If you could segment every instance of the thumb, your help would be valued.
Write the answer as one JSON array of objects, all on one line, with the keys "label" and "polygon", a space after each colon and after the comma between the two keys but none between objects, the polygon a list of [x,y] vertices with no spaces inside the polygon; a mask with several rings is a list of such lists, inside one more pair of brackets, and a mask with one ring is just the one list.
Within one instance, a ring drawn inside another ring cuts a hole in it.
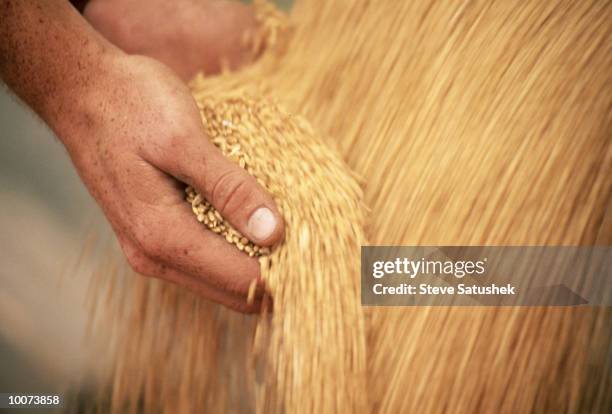
[{"label": "thumb", "polygon": [[183,154],[191,154],[186,158],[182,157],[167,167],[167,171],[180,180],[185,182],[193,187],[208,200],[230,224],[246,237],[260,246],[270,246],[281,240],[284,233],[284,226],[282,218],[272,198],[253,176],[229,160],[211,142],[198,140],[197,147]]},{"label": "thumb", "polygon": [[[194,184],[195,188],[201,190],[203,194],[209,201],[238,231],[257,244],[265,246],[273,244],[281,239],[283,234],[283,226],[282,219],[274,202],[270,196],[259,184],[256,179],[244,170],[228,160],[223,155],[219,154],[208,158],[208,169],[200,181],[196,177]],[[219,153],[217,149],[213,148],[215,154]]]}]

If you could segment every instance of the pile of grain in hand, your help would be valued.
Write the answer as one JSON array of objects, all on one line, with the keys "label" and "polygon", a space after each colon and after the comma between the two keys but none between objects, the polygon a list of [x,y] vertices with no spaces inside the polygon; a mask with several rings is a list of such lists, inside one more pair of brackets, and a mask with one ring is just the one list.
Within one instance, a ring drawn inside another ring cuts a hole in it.
[{"label": "pile of grain in hand", "polygon": [[191,186],[187,186],[185,190],[186,194],[186,200],[191,204],[193,213],[196,215],[197,220],[205,225],[209,229],[215,233],[226,239],[226,241],[235,245],[240,250],[245,252],[251,257],[257,257],[269,254],[270,249],[266,247],[261,247],[249,240],[233,227],[230,223],[225,220],[218,211]]},{"label": "pile of grain in hand", "polygon": [[[365,369],[365,330],[359,299],[358,279],[360,246],[364,244],[362,192],[355,179],[338,155],[323,144],[322,140],[304,119],[288,112],[272,100],[258,94],[256,88],[228,88],[225,82],[200,78],[193,82],[194,93],[208,137],[229,158],[252,174],[271,194],[286,222],[285,241],[270,253],[245,240],[194,190],[187,188],[188,199],[194,212],[194,226],[199,221],[207,225],[202,231],[214,231],[245,252],[260,258],[262,277],[274,299],[274,315],[262,317],[251,334],[253,342],[249,353],[254,354],[265,378],[253,389],[257,398],[245,406],[253,408],[255,403],[261,412],[302,411],[351,412],[366,408]],[[214,326],[230,324],[233,312],[220,308],[211,313],[207,305],[193,306],[198,300],[189,293],[157,281],[137,280],[132,287],[131,297],[124,298],[138,314],[136,321],[114,327],[120,342],[116,350],[119,364],[115,373],[114,410],[135,409],[143,398],[146,407],[154,410],[175,404],[190,412],[197,411],[225,394],[206,387],[213,377],[209,367],[202,366],[199,371],[171,381],[166,379],[175,375],[176,365],[186,367],[204,351],[193,346],[204,341],[224,342],[213,335],[244,336],[244,326],[223,332],[214,330]],[[166,334],[174,340],[165,342],[165,334],[151,327],[170,315],[175,324],[180,320],[180,331]],[[156,361],[151,371],[138,371],[144,354],[149,361]],[[207,319],[208,333],[191,324]],[[236,402],[223,401],[214,404],[233,410]],[[193,393],[209,395],[205,398],[182,398]],[[222,350],[215,346],[217,354],[235,352],[233,348]],[[184,315],[205,308],[198,317]],[[226,385],[221,372],[216,387]],[[156,382],[154,387],[146,388],[149,381]],[[245,371],[249,369],[246,363],[240,368]],[[153,373],[159,380],[150,379]]]},{"label": "pile of grain in hand", "polygon": [[373,412],[607,412],[611,404],[605,360],[609,348],[612,311],[605,308],[433,308],[361,309],[358,297],[358,245],[364,242],[362,227],[365,214],[357,184],[333,148],[338,148],[344,162],[365,179],[365,202],[371,209],[367,216],[367,237],[373,244],[478,245],[610,244],[612,237],[610,213],[612,178],[610,42],[612,7],[608,2],[581,0],[550,3],[532,0],[477,3],[381,0],[372,2],[297,0],[292,13],[296,29],[281,52],[269,49],[256,64],[240,73],[196,80],[192,87],[203,114],[260,108],[263,112],[240,138],[256,172],[279,204],[287,223],[286,243],[263,259],[262,272],[275,301],[274,315],[256,318],[236,315],[162,282],[133,277],[108,278],[114,283],[104,315],[114,328],[111,344],[115,361],[110,388],[116,412],[126,412],[125,407],[144,407],[143,412],[314,412],[356,412],[368,404]]}]

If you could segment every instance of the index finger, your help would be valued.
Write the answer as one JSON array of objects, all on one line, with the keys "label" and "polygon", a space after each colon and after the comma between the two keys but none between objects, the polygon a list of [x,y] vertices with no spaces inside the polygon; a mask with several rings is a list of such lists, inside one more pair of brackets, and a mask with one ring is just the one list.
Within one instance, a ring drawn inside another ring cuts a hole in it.
[{"label": "index finger", "polygon": [[211,285],[230,293],[240,295],[247,295],[252,282],[256,280],[261,285],[260,265],[257,259],[249,256],[216,234],[200,224],[191,211],[189,205],[185,201],[183,205],[158,206],[155,213],[156,223],[151,226],[151,232],[172,230],[171,232],[158,238],[159,242],[148,252],[153,258],[194,277],[201,278]]}]

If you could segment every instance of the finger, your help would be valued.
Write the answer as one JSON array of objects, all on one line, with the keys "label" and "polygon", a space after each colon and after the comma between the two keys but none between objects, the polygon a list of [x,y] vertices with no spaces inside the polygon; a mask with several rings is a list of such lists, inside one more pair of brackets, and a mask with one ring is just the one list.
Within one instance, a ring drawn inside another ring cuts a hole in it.
[{"label": "finger", "polygon": [[180,229],[180,234],[169,243],[163,247],[159,259],[186,273],[206,278],[208,283],[224,291],[246,296],[254,280],[261,284],[260,266],[258,260],[247,255],[221,237],[196,222],[188,204],[180,208],[176,208],[164,215],[166,222],[163,227]]},{"label": "finger", "polygon": [[165,265],[204,281],[215,288],[235,295],[246,296],[253,281],[260,280],[260,266],[258,260],[249,256],[197,222],[188,204],[181,200],[180,204],[150,207],[141,219],[141,223],[137,228],[134,238],[139,250],[151,260]]},{"label": "finger", "polygon": [[163,264],[204,282],[219,290],[244,297],[248,294],[252,281],[260,279],[260,267],[257,259],[252,258],[198,222],[192,212],[190,205],[183,199],[181,191],[176,188],[179,183],[173,178],[144,161],[132,164],[138,168],[139,185],[133,188],[129,196],[131,203],[124,211],[122,219],[111,221],[132,267],[137,268],[146,259],[158,264]]},{"label": "finger", "polygon": [[255,243],[261,246],[270,246],[281,240],[284,233],[284,226],[282,218],[272,198],[258,183],[253,176],[226,158],[204,135],[200,133],[185,139],[179,139],[175,146],[175,151],[161,155],[157,162],[158,167],[184,182],[192,186],[208,200],[220,213],[227,220],[241,233]]},{"label": "finger", "polygon": [[263,289],[256,289],[252,294],[249,291],[247,295],[238,295],[226,292],[216,288],[210,285],[200,278],[197,278],[179,271],[168,266],[159,264],[145,256],[141,256],[137,259],[133,253],[126,252],[130,264],[135,272],[145,276],[158,278],[186,288],[196,294],[206,299],[243,313],[255,313],[259,312],[261,308],[264,291]]},{"label": "finger", "polygon": [[220,304],[230,309],[243,313],[257,313],[261,311],[263,294],[260,290],[250,301],[248,295],[236,295],[216,289],[201,281],[174,269],[168,269],[159,277],[162,279],[186,288],[198,295],[213,302]]}]

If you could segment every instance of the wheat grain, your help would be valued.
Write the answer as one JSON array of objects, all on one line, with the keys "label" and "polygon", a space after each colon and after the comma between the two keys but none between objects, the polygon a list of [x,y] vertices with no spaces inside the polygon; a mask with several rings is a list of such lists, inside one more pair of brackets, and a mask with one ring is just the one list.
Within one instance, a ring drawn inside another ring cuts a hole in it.
[{"label": "wheat grain", "polygon": [[[146,412],[253,412],[355,412],[370,407],[373,412],[607,412],[612,400],[606,389],[611,374],[603,362],[610,346],[610,309],[500,308],[443,308],[359,309],[357,247],[363,242],[361,193],[350,168],[366,177],[365,200],[370,207],[366,235],[375,244],[474,245],[610,244],[612,237],[609,218],[612,156],[610,135],[612,96],[609,70],[612,8],[608,2],[515,0],[500,2],[369,2],[301,0],[295,5],[296,30],[289,36],[278,30],[259,62],[238,74],[195,79],[192,86],[210,134],[232,131],[213,142],[231,158],[243,154],[243,164],[275,197],[287,222],[287,243],[259,259],[264,277],[274,297],[274,314],[255,319],[229,313],[162,282],[118,276],[107,316],[112,320],[115,357],[113,399],[116,412],[143,404]],[[205,200],[197,199],[197,220],[213,222],[199,207]],[[316,127],[315,131],[296,113],[302,114]],[[338,148],[347,167],[331,148]]]}]

